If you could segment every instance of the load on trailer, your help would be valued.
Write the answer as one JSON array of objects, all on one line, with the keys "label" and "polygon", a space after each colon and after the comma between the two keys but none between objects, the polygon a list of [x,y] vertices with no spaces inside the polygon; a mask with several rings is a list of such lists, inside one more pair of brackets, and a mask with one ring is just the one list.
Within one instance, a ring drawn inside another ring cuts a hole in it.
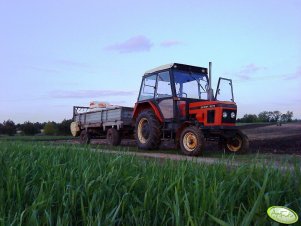
[{"label": "load on trailer", "polygon": [[158,67],[148,71],[143,75],[138,98],[134,108],[123,107],[119,106],[106,106],[103,108],[91,111],[89,107],[74,107],[73,112],[73,118],[74,122],[70,125],[73,136],[80,136],[81,143],[89,143],[91,138],[99,138],[106,137],[111,145],[119,145],[122,138],[130,138],[134,137],[139,148],[149,150],[158,148],[162,140],[171,139],[180,147],[183,154],[193,156],[201,155],[204,149],[206,141],[214,141],[218,142],[219,148],[229,152],[237,152],[242,153],[248,150],[249,142],[247,136],[240,131],[235,125],[237,110],[237,106],[234,100],[232,80],[225,78],[219,78],[215,96],[211,87],[211,63],[209,63],[209,71],[207,68],[175,63]]}]

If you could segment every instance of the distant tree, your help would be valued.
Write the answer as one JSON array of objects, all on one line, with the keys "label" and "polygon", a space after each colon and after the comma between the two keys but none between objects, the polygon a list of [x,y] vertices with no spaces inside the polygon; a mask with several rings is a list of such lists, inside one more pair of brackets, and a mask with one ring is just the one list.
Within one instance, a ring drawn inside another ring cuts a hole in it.
[{"label": "distant tree", "polygon": [[32,135],[36,134],[40,132],[40,129],[35,126],[35,124],[28,121],[26,122],[24,122],[21,126],[20,128],[25,135]]},{"label": "distant tree", "polygon": [[257,116],[253,114],[245,114],[242,119],[237,119],[237,122],[247,123],[254,122],[276,122],[279,120],[283,121],[284,122],[290,122],[292,121],[293,113],[292,111],[287,111],[287,113],[283,114],[280,111],[276,110],[274,111],[263,111],[258,114],[258,116]]},{"label": "distant tree", "polygon": [[278,111],[273,111],[272,116],[273,114],[273,119],[276,123],[280,118],[281,116],[281,112],[277,110]]},{"label": "distant tree", "polygon": [[287,119],[286,114],[282,114],[280,118],[281,121],[283,122],[287,122]]},{"label": "distant tree", "polygon": [[47,135],[56,135],[58,130],[57,129],[57,124],[54,122],[48,122],[44,127],[44,134]]},{"label": "distant tree", "polygon": [[35,122],[34,125],[37,130],[39,130],[39,132],[45,127],[46,123],[44,122],[45,123]]},{"label": "distant tree", "polygon": [[3,124],[3,133],[8,135],[11,136],[15,135],[16,133],[16,127],[15,123],[11,120],[6,120],[8,121],[4,121]]},{"label": "distant tree", "polygon": [[274,118],[273,111],[268,111],[269,122],[274,122],[275,121]]},{"label": "distant tree", "polygon": [[17,132],[19,130],[21,130],[21,126],[23,126],[19,123],[16,124],[16,128]]},{"label": "distant tree", "polygon": [[60,123],[58,125],[58,134],[63,135],[71,135],[70,128],[70,124],[71,124],[73,120],[71,119],[67,120],[65,119]]},{"label": "distant tree", "polygon": [[264,112],[260,112],[258,115],[258,121],[261,122],[269,122],[270,120],[270,115],[268,111],[262,111]]},{"label": "distant tree", "polygon": [[253,123],[258,121],[258,118],[256,114],[246,114],[243,116],[244,117],[240,119],[240,122],[245,123]]},{"label": "distant tree", "polygon": [[2,123],[0,123],[0,134],[4,134],[4,127]]},{"label": "distant tree", "polygon": [[281,115],[281,121],[288,122],[292,122],[293,112],[291,111],[287,111],[287,113]]},{"label": "distant tree", "polygon": [[287,118],[287,122],[292,122],[293,112],[291,111],[287,111],[287,113],[285,114]]}]

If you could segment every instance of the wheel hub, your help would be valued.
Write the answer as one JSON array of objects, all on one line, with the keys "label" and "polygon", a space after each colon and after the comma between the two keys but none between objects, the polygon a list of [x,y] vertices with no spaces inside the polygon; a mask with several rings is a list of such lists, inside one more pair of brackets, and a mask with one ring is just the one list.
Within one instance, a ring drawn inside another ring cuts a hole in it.
[{"label": "wheel hub", "polygon": [[232,139],[231,140],[227,145],[228,149],[233,152],[235,152],[239,151],[242,145],[242,139],[238,136],[237,136]]},{"label": "wheel hub", "polygon": [[196,135],[190,132],[188,132],[188,134],[187,132],[183,138],[183,142],[184,146],[187,151],[193,151],[197,146],[197,139]]}]

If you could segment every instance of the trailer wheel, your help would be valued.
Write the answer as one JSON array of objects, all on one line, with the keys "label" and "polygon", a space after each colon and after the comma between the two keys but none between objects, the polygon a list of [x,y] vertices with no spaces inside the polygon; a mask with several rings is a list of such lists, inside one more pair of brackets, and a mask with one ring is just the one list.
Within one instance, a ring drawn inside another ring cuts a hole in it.
[{"label": "trailer wheel", "polygon": [[116,146],[120,144],[121,142],[121,138],[119,132],[118,133],[117,129],[113,128],[111,128],[107,130],[107,134],[106,136],[108,143],[112,146]]},{"label": "trailer wheel", "polygon": [[91,139],[90,134],[89,135],[88,131],[84,130],[82,130],[80,134],[80,143],[83,144],[89,144]]},{"label": "trailer wheel", "polygon": [[247,136],[245,134],[238,130],[233,137],[226,140],[224,144],[224,149],[229,153],[236,153],[238,154],[247,153],[249,148],[249,140]]},{"label": "trailer wheel", "polygon": [[161,140],[161,136],[162,132],[161,130],[161,126],[157,118],[153,112],[152,110],[146,110],[141,112],[137,118],[135,126],[135,138],[137,142],[138,148],[148,150],[152,149],[156,149],[159,147]]},{"label": "trailer wheel", "polygon": [[194,126],[189,126],[184,129],[181,134],[180,141],[181,152],[185,155],[194,156],[200,156],[202,153],[204,149],[205,140],[201,130],[198,127]]}]

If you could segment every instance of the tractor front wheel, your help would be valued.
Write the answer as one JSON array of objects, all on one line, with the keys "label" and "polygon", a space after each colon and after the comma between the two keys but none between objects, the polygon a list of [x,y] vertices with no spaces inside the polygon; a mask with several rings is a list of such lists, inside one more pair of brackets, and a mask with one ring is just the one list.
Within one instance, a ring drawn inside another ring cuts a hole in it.
[{"label": "tractor front wheel", "polygon": [[182,131],[180,139],[180,143],[181,151],[184,155],[193,156],[200,156],[202,153],[204,149],[205,144],[205,140],[202,132],[198,127],[194,126],[189,126]]},{"label": "tractor front wheel", "polygon": [[241,131],[237,131],[233,137],[227,139],[224,144],[224,149],[229,153],[239,153],[237,154],[247,153],[249,148],[249,140],[247,136],[243,133]]},{"label": "tractor front wheel", "polygon": [[135,126],[135,138],[137,142],[138,147],[145,150],[156,149],[159,147],[161,140],[161,133],[162,135],[161,127],[160,123],[152,110],[146,110],[141,112],[137,118]]}]

